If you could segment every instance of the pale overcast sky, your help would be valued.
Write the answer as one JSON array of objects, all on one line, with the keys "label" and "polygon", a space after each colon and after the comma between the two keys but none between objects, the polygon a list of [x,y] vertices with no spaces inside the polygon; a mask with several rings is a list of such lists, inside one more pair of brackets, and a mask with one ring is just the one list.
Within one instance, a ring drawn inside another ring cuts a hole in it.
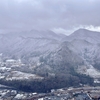
[{"label": "pale overcast sky", "polygon": [[69,34],[74,30],[80,28],[86,28],[88,29],[100,31],[100,0],[0,0],[0,32],[3,33],[1,32],[20,31],[28,31],[33,29],[40,30],[52,30],[57,33],[60,33]]}]

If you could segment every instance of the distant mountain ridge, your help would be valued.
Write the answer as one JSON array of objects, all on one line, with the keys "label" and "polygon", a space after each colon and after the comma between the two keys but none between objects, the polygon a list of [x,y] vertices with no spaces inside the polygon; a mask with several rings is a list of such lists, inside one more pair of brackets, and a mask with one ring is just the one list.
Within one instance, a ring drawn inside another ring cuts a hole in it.
[{"label": "distant mountain ridge", "polygon": [[8,53],[6,52],[11,53],[9,52],[16,53],[21,52],[20,55],[24,52],[25,53],[26,51],[26,53],[34,51],[37,51],[38,48],[38,51],[40,47],[42,52],[43,49],[41,48],[45,47],[45,50],[46,49],[50,49],[46,47],[45,46],[47,45],[48,47],[48,44],[56,45],[57,43],[56,41],[60,40],[61,38],[60,36],[52,32],[53,31],[41,32],[32,30],[32,31],[24,33],[20,33],[14,34],[15,33],[7,34],[0,34],[0,52],[4,53]]},{"label": "distant mountain ridge", "polygon": [[85,29],[79,29],[77,30],[70,35],[68,36],[66,36],[66,38],[62,39],[66,41],[66,40],[71,41],[75,39],[78,39],[85,40],[91,43],[100,43],[100,32],[92,31]]},{"label": "distant mountain ridge", "polygon": [[[7,34],[0,34],[0,53],[2,53],[10,57],[16,56],[14,57],[16,58],[20,58],[27,62],[27,63],[31,63],[35,62],[33,66],[37,66],[37,63],[41,62],[40,59],[43,58],[42,60],[43,66],[43,70],[48,67],[49,70],[48,71],[52,72],[56,71],[59,66],[59,69],[63,68],[67,68],[71,66],[71,67],[76,68],[79,66],[84,65],[86,66],[90,64],[91,65],[93,65],[100,64],[100,32],[88,31],[90,30],[83,29],[79,29],[72,34],[68,36],[66,36],[53,33],[55,32],[49,31],[39,31],[33,30],[29,32],[23,33],[13,34],[15,33]],[[38,71],[39,69],[41,67],[38,67]],[[54,67],[56,68],[53,68]]]}]

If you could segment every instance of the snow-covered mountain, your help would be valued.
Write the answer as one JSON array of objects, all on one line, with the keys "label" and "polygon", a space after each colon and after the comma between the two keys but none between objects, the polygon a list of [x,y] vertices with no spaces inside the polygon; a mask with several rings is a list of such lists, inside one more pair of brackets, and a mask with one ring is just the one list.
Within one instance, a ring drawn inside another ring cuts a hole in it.
[{"label": "snow-covered mountain", "polygon": [[69,48],[74,52],[75,52],[84,59],[88,62],[90,62],[92,64],[99,60],[100,58],[100,52],[99,54],[100,50],[100,32],[89,31],[89,30],[84,29],[80,29],[76,31],[68,37],[67,36],[68,40],[67,38],[66,41],[70,41],[71,45]]},{"label": "snow-covered mountain", "polygon": [[[90,75],[91,76],[93,75],[91,74],[93,73],[89,72],[88,71],[91,70],[95,72],[96,69],[99,69],[100,71],[100,32],[91,31],[84,29],[80,29],[76,31],[69,36],[67,36],[62,40],[64,41],[68,41],[69,43],[68,48],[79,56],[83,59],[84,63],[85,66],[82,66],[84,70],[85,67],[85,71],[87,70],[87,72],[85,72],[84,71],[81,73],[86,73]],[[78,70],[79,70],[83,71],[82,70],[80,66]],[[87,65],[87,68],[86,67]]]},{"label": "snow-covered mountain", "polygon": [[[24,61],[31,64],[32,62],[32,65],[34,61],[34,66],[38,66],[38,70],[43,72],[44,70],[44,69],[48,72],[52,72],[63,69],[69,69],[71,67],[76,68],[83,65],[85,66],[92,65],[95,67],[97,63],[98,67],[100,63],[100,32],[89,31],[89,30],[84,29],[80,29],[76,31],[69,36],[66,36],[53,33],[55,32],[49,31],[41,31],[33,30],[29,32],[14,33],[4,34],[0,34],[0,53],[2,53],[7,56],[11,57],[20,58]],[[42,57],[42,61],[41,59]],[[65,70],[67,71],[69,70]]]},{"label": "snow-covered mountain", "polygon": [[92,31],[85,29],[79,29],[77,30],[69,36],[66,36],[66,38],[62,39],[66,41],[67,39],[67,41],[71,41],[75,39],[79,39],[88,41],[89,42],[95,44],[93,43],[97,44],[95,43],[100,43],[100,32]]},{"label": "snow-covered mountain", "polygon": [[[100,50],[100,32],[89,31],[89,30],[84,29],[80,29],[76,31],[69,36],[66,36],[53,33],[55,32],[49,31],[41,31],[41,32],[36,30],[32,30],[29,32],[12,33],[4,34],[0,34],[0,52],[5,54],[14,55],[20,57],[24,55],[33,56],[31,55],[36,55],[47,54],[51,52],[56,53],[54,52],[60,50],[60,48],[62,44],[66,44],[67,47],[66,50],[70,49],[71,53],[63,51],[64,55],[66,55],[66,54],[70,57],[71,54],[72,56],[74,52],[76,55],[77,56],[81,57],[82,59],[91,63],[93,64],[95,63],[97,59],[99,62],[100,56],[99,52]],[[65,46],[62,46],[62,50],[64,47]],[[69,61],[69,58],[68,60],[66,56],[67,61]],[[55,55],[59,55],[59,56],[61,55],[57,54]],[[63,42],[66,41],[68,42]]]},{"label": "snow-covered mountain", "polygon": [[42,52],[40,53],[52,50],[56,48],[59,43],[60,39],[64,36],[62,34],[62,37],[56,34],[51,31],[44,31],[40,32],[35,30],[33,30],[29,32],[16,33],[2,34],[0,34],[0,52],[8,54],[22,55],[34,52]]}]

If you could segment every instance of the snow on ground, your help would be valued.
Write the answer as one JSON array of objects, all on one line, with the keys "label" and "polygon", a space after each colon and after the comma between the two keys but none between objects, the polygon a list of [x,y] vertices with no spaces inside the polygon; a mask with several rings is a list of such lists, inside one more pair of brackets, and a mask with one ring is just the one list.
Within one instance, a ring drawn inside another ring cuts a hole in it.
[{"label": "snow on ground", "polygon": [[[10,68],[4,67],[0,67],[0,79],[4,79],[5,78],[7,80],[26,80],[24,79],[28,80],[33,79],[33,80],[38,79],[42,79],[44,78],[37,75],[23,72],[18,71],[14,71]],[[1,74],[1,72],[2,72],[2,73]]]},{"label": "snow on ground", "polygon": [[4,71],[8,70],[8,71],[12,69],[10,68],[4,67],[0,67],[0,71]]},{"label": "snow on ground", "polygon": [[43,98],[39,98],[38,100],[45,100]]},{"label": "snow on ground", "polygon": [[85,74],[89,75],[94,78],[100,78],[100,71],[96,70],[91,64],[90,67],[86,70]]},{"label": "snow on ground", "polygon": [[15,99],[25,99],[27,97],[22,94],[17,94],[15,97]]},{"label": "snow on ground", "polygon": [[6,78],[6,80],[19,80],[32,79],[43,79],[43,77],[38,76],[34,74],[26,73],[18,71],[12,71]]}]

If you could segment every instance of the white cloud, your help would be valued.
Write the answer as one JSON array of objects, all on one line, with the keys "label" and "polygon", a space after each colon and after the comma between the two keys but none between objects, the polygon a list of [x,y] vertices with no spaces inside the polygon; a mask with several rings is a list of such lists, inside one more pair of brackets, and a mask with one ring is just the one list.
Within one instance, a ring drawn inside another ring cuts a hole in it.
[{"label": "white cloud", "polygon": [[72,29],[69,29],[57,28],[52,29],[52,31],[58,34],[62,34],[69,35],[73,33],[75,31],[81,28],[89,30],[94,31],[100,32],[100,26],[96,26],[98,27],[94,26],[90,25],[91,26],[82,26],[76,27]]},{"label": "white cloud", "polygon": [[68,30],[61,28],[55,28],[53,29],[52,30],[52,31],[58,34],[61,34],[70,35],[70,30]]},{"label": "white cloud", "polygon": [[84,28],[92,31],[96,31],[100,32],[100,26],[96,26],[90,25],[91,26],[87,26]]},{"label": "white cloud", "polygon": [[[88,28],[94,30],[99,30],[100,22],[99,24],[100,18],[100,5],[100,0],[62,0],[0,0],[0,29],[5,30],[3,31],[14,30],[20,30],[18,31],[25,30],[30,30],[34,29],[39,30],[48,30],[52,29],[57,33],[63,33],[67,35],[71,34],[73,31],[81,27],[78,26],[87,26],[84,28]],[[90,27],[91,25],[96,26],[98,27]]]}]

